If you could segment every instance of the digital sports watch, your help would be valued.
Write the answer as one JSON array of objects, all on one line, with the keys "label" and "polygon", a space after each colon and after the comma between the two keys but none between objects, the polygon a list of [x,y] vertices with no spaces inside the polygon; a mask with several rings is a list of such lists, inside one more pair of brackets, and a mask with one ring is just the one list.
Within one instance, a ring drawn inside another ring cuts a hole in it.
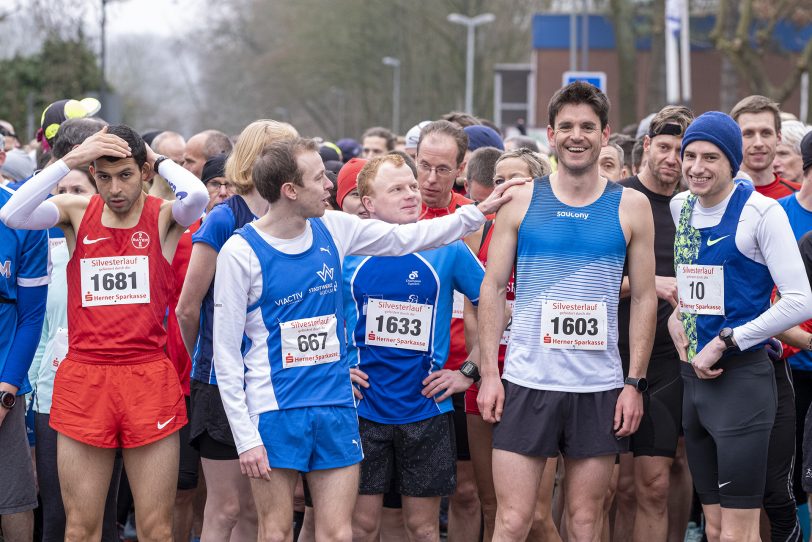
[{"label": "digital sports watch", "polygon": [[472,379],[474,383],[480,382],[480,374],[477,365],[473,362],[467,359],[458,370],[465,376]]}]

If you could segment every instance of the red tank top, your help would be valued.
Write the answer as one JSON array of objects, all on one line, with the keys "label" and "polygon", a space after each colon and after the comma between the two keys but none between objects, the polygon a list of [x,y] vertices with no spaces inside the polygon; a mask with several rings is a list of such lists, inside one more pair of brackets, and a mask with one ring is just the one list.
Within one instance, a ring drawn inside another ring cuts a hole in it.
[{"label": "red tank top", "polygon": [[192,365],[191,360],[181,336],[179,325],[175,312],[188,267],[192,248],[192,235],[200,228],[202,221],[198,220],[195,224],[191,225],[181,237],[172,262],[171,266],[175,279],[175,287],[170,297],[166,328],[167,332],[166,352],[176,369],[185,395],[190,396],[190,377]]},{"label": "red tank top", "polygon": [[[487,257],[488,251],[495,225],[491,220],[485,226],[487,230],[477,255],[484,266],[487,267]],[[498,357],[499,370],[500,376],[502,373],[507,346],[506,339],[509,333],[509,328],[506,333],[503,333],[503,337],[500,343]],[[506,300],[511,306],[515,298],[515,270],[511,276],[506,288]]]},{"label": "red tank top", "polygon": [[[464,334],[464,323],[462,317],[452,318],[450,329],[450,341],[448,358],[444,366],[445,369],[454,370],[458,370],[467,357]],[[423,204],[420,220],[431,219],[452,214],[459,208],[464,205],[473,203],[471,200],[453,191],[450,203],[447,207],[441,208],[430,208]],[[455,313],[461,314],[461,306]],[[460,294],[455,292],[455,298],[459,298]]]},{"label": "red tank top", "polygon": [[167,336],[163,326],[169,298],[174,286],[174,278],[169,264],[162,254],[158,223],[162,200],[151,196],[146,196],[139,221],[135,227],[126,229],[104,227],[101,221],[104,203],[99,195],[93,195],[78,230],[75,250],[67,266],[68,298],[69,356],[73,360],[108,363],[124,363],[148,361],[162,358]]}]

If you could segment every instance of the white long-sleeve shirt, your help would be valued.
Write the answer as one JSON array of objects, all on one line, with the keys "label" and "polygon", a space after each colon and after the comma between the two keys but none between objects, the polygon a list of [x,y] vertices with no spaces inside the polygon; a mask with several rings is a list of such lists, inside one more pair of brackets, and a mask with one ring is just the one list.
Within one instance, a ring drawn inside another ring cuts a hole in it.
[{"label": "white long-sleeve shirt", "polygon": [[[214,361],[220,392],[239,454],[262,444],[256,424],[259,413],[279,409],[268,365],[267,349],[262,356],[262,346],[255,352],[249,351],[243,359],[240,349],[244,332],[254,345],[260,345],[267,332],[260,307],[248,313],[246,308],[260,299],[264,290],[260,263],[256,255],[242,235],[234,235],[224,245],[218,256],[214,290]],[[450,243],[478,229],[485,221],[484,215],[474,206],[470,204],[452,215],[405,225],[394,225],[375,220],[362,220],[355,216],[340,212],[327,211],[322,219],[338,250],[338,261],[350,254],[386,256],[397,256],[434,248]],[[313,232],[309,220],[303,233],[292,239],[274,238],[257,230],[263,240],[277,250],[289,254],[303,253],[312,246]],[[246,370],[252,374],[267,375],[257,379],[245,380]],[[349,371],[347,366],[346,391],[351,394]],[[277,279],[295,282],[297,277],[284,276]],[[320,270],[301,269],[303,276]],[[315,315],[302,313],[301,319]]]},{"label": "white long-sleeve shirt", "polygon": [[[745,350],[812,317],[812,294],[800,253],[786,214],[781,206],[774,200],[753,191],[743,208],[735,237],[736,247],[744,256],[767,267],[781,295],[780,300],[755,319],[734,329],[734,338],[740,349]],[[706,228],[715,226],[720,223],[734,191],[731,191],[723,201],[712,207],[706,208],[696,201],[689,224],[695,228]],[[678,226],[681,209],[689,193],[684,191],[671,199],[670,208],[674,221]]]}]

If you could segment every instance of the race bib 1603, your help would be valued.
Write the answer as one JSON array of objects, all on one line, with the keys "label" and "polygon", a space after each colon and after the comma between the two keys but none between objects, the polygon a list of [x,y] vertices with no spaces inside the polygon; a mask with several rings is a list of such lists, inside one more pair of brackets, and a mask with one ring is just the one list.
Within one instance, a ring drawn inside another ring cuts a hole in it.
[{"label": "race bib 1603", "polygon": [[562,349],[597,350],[606,350],[608,345],[607,334],[607,308],[605,302],[572,301],[562,300],[549,300],[543,303],[542,314],[541,346],[545,348]]}]

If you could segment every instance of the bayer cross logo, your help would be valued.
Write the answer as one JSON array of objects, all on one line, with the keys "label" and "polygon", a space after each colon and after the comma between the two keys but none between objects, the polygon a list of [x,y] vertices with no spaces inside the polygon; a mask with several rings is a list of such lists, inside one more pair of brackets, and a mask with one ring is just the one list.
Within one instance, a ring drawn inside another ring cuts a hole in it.
[{"label": "bayer cross logo", "polygon": [[137,231],[131,236],[131,241],[134,247],[138,249],[143,249],[147,248],[150,242],[150,239],[148,234],[142,231]]}]

